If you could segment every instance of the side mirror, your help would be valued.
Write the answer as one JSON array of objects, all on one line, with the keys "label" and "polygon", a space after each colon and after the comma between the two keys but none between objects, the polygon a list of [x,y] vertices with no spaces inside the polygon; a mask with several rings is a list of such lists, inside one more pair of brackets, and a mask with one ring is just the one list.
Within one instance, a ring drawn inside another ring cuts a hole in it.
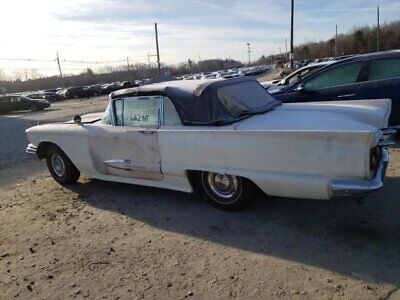
[{"label": "side mirror", "polygon": [[73,120],[75,124],[80,125],[81,125],[81,120],[82,122],[81,117],[82,116],[76,115]]},{"label": "side mirror", "polygon": [[300,84],[293,90],[296,92],[300,92],[305,91],[305,87],[304,84],[300,83],[302,84]]}]

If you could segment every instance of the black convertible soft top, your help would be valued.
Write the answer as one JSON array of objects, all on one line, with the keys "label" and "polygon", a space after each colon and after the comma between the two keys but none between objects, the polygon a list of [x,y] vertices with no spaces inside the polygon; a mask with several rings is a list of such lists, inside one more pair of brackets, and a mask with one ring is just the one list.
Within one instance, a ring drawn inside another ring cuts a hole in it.
[{"label": "black convertible soft top", "polygon": [[173,103],[184,125],[223,125],[232,123],[255,114],[265,113],[281,103],[272,97],[258,82],[255,78],[242,77],[225,80],[192,80],[170,81],[121,90],[111,93],[111,99],[133,96],[158,95],[169,97]]}]

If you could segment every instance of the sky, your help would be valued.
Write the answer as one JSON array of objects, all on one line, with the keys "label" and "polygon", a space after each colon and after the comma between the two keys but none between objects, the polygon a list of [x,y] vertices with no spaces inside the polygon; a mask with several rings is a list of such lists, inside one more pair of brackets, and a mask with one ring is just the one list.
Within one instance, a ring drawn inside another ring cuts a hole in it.
[{"label": "sky", "polygon": [[[58,50],[64,73],[78,73],[86,67],[92,67],[95,71],[104,64],[75,63],[66,61],[110,61],[109,65],[123,64],[128,56],[131,63],[148,63],[148,54],[155,54],[154,22],[158,22],[161,62],[169,64],[174,64],[187,61],[211,58],[231,58],[247,62],[247,43],[250,43],[252,59],[256,59],[263,55],[276,54],[285,49],[285,39],[290,39],[290,0],[134,0],[1,0],[0,33],[0,69],[9,74],[14,70],[36,68],[40,74],[49,75],[58,73],[57,65],[54,59]],[[380,6],[382,23],[400,19],[400,0],[295,0],[295,28],[294,39],[295,45],[308,41],[315,41],[332,38],[337,23],[339,33],[345,33],[359,26],[376,25],[376,6]],[[25,58],[46,60],[50,62],[20,61],[8,61],[3,58]],[[155,63],[155,57],[151,56],[150,60]]]}]

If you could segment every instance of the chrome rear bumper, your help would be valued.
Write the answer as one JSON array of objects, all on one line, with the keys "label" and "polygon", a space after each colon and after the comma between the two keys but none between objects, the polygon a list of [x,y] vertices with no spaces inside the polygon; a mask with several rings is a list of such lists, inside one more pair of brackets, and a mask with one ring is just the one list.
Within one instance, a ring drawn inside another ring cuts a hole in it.
[{"label": "chrome rear bumper", "polygon": [[25,151],[27,154],[34,155],[36,156],[37,148],[35,145],[31,144],[30,144],[26,147],[26,151]]},{"label": "chrome rear bumper", "polygon": [[375,172],[373,177],[369,180],[333,180],[330,185],[331,192],[331,196],[333,199],[348,198],[353,196],[355,197],[364,195],[373,192],[382,188],[384,180],[389,159],[389,154],[387,148],[382,148],[381,156],[379,164]]}]

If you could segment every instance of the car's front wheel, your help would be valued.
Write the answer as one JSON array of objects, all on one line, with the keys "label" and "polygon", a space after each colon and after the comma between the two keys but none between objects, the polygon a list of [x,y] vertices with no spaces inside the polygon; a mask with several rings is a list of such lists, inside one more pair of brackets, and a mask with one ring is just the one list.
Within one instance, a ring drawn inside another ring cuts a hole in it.
[{"label": "car's front wheel", "polygon": [[79,171],[61,149],[54,145],[49,147],[47,151],[46,162],[47,162],[47,166],[53,178],[62,185],[66,185],[74,183],[79,179],[80,173]]},{"label": "car's front wheel", "polygon": [[211,204],[220,209],[232,211],[237,211],[243,209],[248,203],[248,184],[245,179],[238,176],[230,175],[221,173],[207,172],[202,172],[201,177],[201,186],[205,196],[211,203]]}]

